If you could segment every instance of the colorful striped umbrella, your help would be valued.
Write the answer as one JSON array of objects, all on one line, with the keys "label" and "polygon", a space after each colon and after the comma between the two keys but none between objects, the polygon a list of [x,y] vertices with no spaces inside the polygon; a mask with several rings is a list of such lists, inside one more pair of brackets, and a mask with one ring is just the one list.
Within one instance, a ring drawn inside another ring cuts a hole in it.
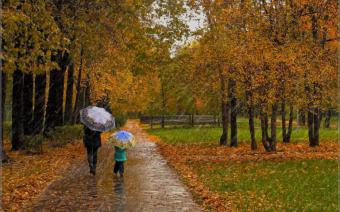
[{"label": "colorful striped umbrella", "polygon": [[114,146],[112,147],[116,146],[125,149],[127,149],[135,146],[137,142],[135,138],[130,132],[126,131],[118,131],[110,136],[109,141],[110,144]]}]

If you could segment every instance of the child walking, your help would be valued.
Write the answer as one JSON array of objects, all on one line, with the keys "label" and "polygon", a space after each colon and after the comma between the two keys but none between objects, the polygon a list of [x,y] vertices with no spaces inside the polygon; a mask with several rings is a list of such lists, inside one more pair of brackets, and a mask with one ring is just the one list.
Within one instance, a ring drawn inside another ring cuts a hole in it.
[{"label": "child walking", "polygon": [[126,154],[126,149],[115,146],[114,148],[115,150],[114,157],[115,163],[113,172],[118,176],[118,171],[120,175],[120,177],[123,177],[124,173],[124,161],[128,160],[127,159]]},{"label": "child walking", "polygon": [[114,157],[115,163],[113,171],[118,177],[118,172],[121,178],[124,174],[124,163],[127,159],[126,153],[126,149],[130,148],[136,145],[136,141],[134,137],[130,132],[121,130],[111,135],[109,139],[109,143],[111,144],[114,149]]}]

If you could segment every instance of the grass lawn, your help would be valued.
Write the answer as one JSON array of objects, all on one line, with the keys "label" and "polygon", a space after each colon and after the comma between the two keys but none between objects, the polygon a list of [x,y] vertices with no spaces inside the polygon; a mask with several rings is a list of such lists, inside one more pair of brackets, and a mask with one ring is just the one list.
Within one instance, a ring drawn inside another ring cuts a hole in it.
[{"label": "grass lawn", "polygon": [[[218,127],[196,127],[192,128],[188,127],[175,127],[171,128],[163,128],[147,129],[148,132],[161,138],[165,142],[169,144],[181,144],[204,143],[218,143],[222,132],[222,128]],[[250,142],[250,135],[248,127],[248,120],[244,118],[240,118],[238,121],[238,142],[241,144]],[[308,129],[305,127],[298,127],[294,126],[293,128],[291,141],[294,143],[305,141],[307,142],[308,138]],[[333,128],[330,129],[320,128],[320,140],[338,140],[338,130]],[[256,127],[255,131],[256,135],[256,139],[259,143],[261,138],[261,133],[260,126],[258,120],[256,122]],[[279,124],[277,124],[277,137],[278,141],[282,140],[282,133],[281,128]]]},{"label": "grass lawn", "polygon": [[336,160],[287,160],[285,161],[280,161],[244,162],[239,164],[235,163],[199,163],[195,162],[190,164],[198,174],[199,178],[205,184],[213,191],[218,193],[223,197],[232,202],[233,207],[240,211],[248,210],[249,211],[338,211],[338,178],[337,174],[338,168],[338,164]]},{"label": "grass lawn", "polygon": [[[250,136],[248,128],[247,119],[240,118],[238,124],[238,140],[241,145],[237,148],[221,148],[218,144],[222,129],[217,127],[181,127],[146,129],[149,133],[159,137],[166,145],[161,148],[162,153],[181,175],[185,183],[189,185],[196,182],[190,179],[185,171],[180,172],[178,166],[188,166],[198,177],[198,181],[204,184],[209,190],[222,198],[221,202],[230,203],[233,211],[338,211],[338,163],[336,159],[338,154],[337,146],[338,130],[334,128],[330,129],[320,128],[320,140],[321,146],[315,149],[308,147],[308,131],[306,127],[299,127],[294,126],[290,145],[282,145],[281,129],[279,123],[277,133],[278,144],[281,152],[270,154],[259,151],[254,153],[249,148]],[[259,123],[256,121],[256,139],[259,147],[261,147],[261,134]],[[215,211],[215,206],[211,205],[211,210]],[[321,145],[330,141],[330,145]],[[199,195],[200,191],[194,190]],[[175,157],[184,160],[173,159]]]}]

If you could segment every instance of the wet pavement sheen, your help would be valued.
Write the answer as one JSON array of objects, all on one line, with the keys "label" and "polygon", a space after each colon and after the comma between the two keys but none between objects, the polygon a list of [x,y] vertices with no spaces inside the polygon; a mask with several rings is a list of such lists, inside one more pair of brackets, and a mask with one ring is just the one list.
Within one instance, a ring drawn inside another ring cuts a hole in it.
[{"label": "wet pavement sheen", "polygon": [[103,144],[99,151],[97,169],[97,173],[95,177],[89,174],[87,162],[85,158],[80,164],[76,164],[69,169],[61,179],[54,182],[47,188],[34,204],[26,208],[25,211],[158,211],[202,211],[193,200],[191,195],[185,188],[173,170],[169,168],[166,162],[158,152],[156,145],[148,140],[145,134],[134,121],[128,121],[126,129],[134,134],[138,142],[137,146],[127,152],[128,160],[125,164],[125,171],[124,178],[117,178],[113,173],[113,149],[106,144]]}]

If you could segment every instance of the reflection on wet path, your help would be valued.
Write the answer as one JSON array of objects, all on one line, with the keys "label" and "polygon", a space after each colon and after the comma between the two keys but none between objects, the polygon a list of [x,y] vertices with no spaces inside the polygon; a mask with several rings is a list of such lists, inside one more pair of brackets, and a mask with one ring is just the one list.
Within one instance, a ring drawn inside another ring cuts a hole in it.
[{"label": "reflection on wet path", "polygon": [[176,175],[168,166],[165,161],[157,151],[154,143],[148,141],[142,131],[134,121],[127,122],[127,130],[131,131],[136,137],[139,142],[135,148],[128,151],[128,160],[125,165],[125,173],[124,178],[118,178],[113,175],[113,150],[107,145],[103,145],[100,149],[98,157],[97,175],[94,177],[90,175],[85,157],[81,164],[76,164],[67,172],[63,178],[52,183],[39,198],[34,205],[28,207],[25,211],[201,211],[193,201],[190,193],[185,190],[185,188]]}]

